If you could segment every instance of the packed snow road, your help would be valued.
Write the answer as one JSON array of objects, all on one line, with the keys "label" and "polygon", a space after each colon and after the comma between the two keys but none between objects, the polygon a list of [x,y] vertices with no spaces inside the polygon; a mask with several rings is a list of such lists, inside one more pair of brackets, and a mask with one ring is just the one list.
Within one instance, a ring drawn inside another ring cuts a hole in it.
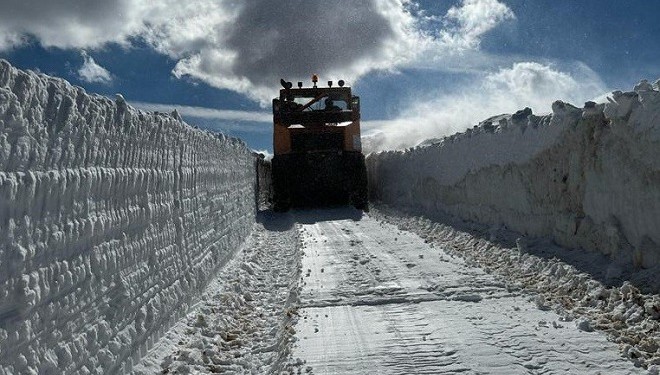
[{"label": "packed snow road", "polygon": [[543,374],[634,374],[646,372],[621,357],[616,344],[607,341],[603,333],[579,330],[574,322],[564,321],[555,313],[532,302],[533,298],[499,278],[469,265],[462,259],[426,242],[418,236],[351,209],[296,211],[285,214],[261,213],[251,237],[211,284],[200,302],[160,340],[134,368],[134,374],[170,373],[299,374]]},{"label": "packed snow road", "polygon": [[507,287],[504,282],[425,242],[418,236],[354,211],[332,210],[301,212],[296,214],[300,227],[303,251],[299,319],[295,327],[297,340],[293,349],[293,358],[302,364],[300,371],[318,374],[453,374],[457,373],[480,374],[530,374],[553,373],[582,374],[623,374],[644,372],[621,357],[615,344],[608,342],[602,333],[579,331],[573,322],[563,322],[555,313],[537,308],[529,297]]}]

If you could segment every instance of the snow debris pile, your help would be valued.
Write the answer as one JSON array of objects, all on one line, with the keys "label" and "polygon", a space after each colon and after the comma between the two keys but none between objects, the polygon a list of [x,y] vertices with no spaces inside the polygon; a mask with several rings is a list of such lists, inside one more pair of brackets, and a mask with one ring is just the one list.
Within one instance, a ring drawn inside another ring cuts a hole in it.
[{"label": "snow debris pile", "polygon": [[183,314],[207,284],[214,271],[234,254],[250,233],[255,217],[255,159],[246,146],[238,140],[194,129],[172,115],[140,112],[130,107],[119,94],[115,100],[88,94],[62,80],[19,70],[0,59],[0,245],[0,374],[59,373],[117,373],[131,368],[132,357],[143,351]]},{"label": "snow debris pile", "polygon": [[510,116],[496,116],[463,133],[426,143],[422,146],[404,151],[393,151],[370,155],[367,160],[372,197],[392,205],[428,213],[440,210],[465,219],[495,226],[504,226],[527,235],[551,238],[563,246],[600,251],[615,260],[647,268],[660,267],[660,94],[657,81],[654,86],[643,80],[632,92],[613,92],[607,104],[588,103],[581,109],[560,101],[554,103],[552,115],[534,116],[528,108]]},{"label": "snow debris pile", "polygon": [[293,325],[297,318],[298,284],[300,277],[300,253],[298,241],[298,228],[292,224],[287,228],[265,229],[270,225],[277,225],[278,218],[268,212],[259,213],[260,219],[243,248],[223,269],[216,279],[211,282],[198,305],[183,319],[172,328],[139,364],[133,368],[133,375],[165,373],[178,374],[189,373],[280,374],[292,367],[289,363],[294,330]]}]

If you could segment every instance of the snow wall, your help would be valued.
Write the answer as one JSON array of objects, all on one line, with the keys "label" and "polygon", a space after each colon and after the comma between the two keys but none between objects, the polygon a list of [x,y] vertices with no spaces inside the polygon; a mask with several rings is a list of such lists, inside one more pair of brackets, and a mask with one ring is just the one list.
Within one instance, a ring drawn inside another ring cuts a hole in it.
[{"label": "snow wall", "polygon": [[648,268],[660,265],[660,92],[644,80],[631,92],[613,92],[608,104],[586,103],[585,108],[579,109],[563,102],[554,102],[552,115],[539,117],[526,110],[511,116],[494,117],[467,131],[405,151],[392,151],[369,155],[367,159],[372,199],[413,211],[431,214],[438,211],[447,212],[464,219],[494,226],[504,226],[527,235],[550,237],[562,246],[601,251],[616,260]]},{"label": "snow wall", "polygon": [[126,105],[120,95],[115,101],[91,94],[60,79],[19,70],[0,60],[0,233],[0,374],[122,373],[192,304],[219,266],[231,257],[250,233],[255,217],[255,188],[256,158],[241,141],[195,129],[183,123],[175,112],[171,115],[140,112]]}]

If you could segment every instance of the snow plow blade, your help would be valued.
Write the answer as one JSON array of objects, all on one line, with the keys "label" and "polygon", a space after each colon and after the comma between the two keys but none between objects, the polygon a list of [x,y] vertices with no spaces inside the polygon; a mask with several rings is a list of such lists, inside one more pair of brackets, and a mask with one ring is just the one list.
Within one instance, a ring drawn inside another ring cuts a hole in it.
[{"label": "snow plow blade", "polygon": [[292,207],[318,207],[349,204],[360,210],[366,210],[368,205],[367,175],[364,155],[359,152],[323,152],[325,153],[302,154],[289,154],[275,156],[272,161],[273,183],[273,208],[277,211],[285,211]]}]

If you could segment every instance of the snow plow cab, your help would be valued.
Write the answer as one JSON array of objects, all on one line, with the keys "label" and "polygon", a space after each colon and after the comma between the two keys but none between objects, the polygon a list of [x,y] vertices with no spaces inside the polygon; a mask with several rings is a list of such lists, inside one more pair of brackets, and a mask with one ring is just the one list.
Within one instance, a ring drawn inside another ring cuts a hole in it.
[{"label": "snow plow cab", "polygon": [[278,98],[273,99],[274,141],[274,155],[272,162],[273,209],[277,211],[285,211],[292,207],[306,207],[351,204],[361,210],[367,210],[367,175],[364,155],[361,151],[360,128],[360,106],[359,97],[353,96],[350,87],[344,87],[344,82],[340,80],[337,87],[332,87],[334,82],[328,81],[328,87],[317,87],[318,77],[312,76],[313,87],[303,88],[303,82],[298,82],[298,88],[293,88],[291,82],[281,80],[282,88]]}]

